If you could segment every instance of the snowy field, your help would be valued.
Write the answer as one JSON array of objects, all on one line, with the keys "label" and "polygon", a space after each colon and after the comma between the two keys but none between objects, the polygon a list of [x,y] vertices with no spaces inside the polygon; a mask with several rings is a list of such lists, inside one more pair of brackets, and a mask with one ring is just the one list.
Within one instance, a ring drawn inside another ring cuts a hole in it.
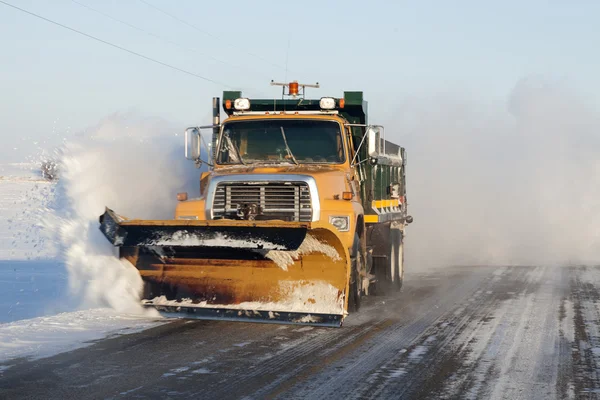
[{"label": "snowy field", "polygon": [[0,301],[0,362],[19,357],[44,357],[86,345],[89,341],[120,333],[129,333],[155,325],[157,320],[115,312],[108,308],[81,309],[81,298],[72,294],[69,287],[69,275],[53,237],[53,233],[41,225],[49,212],[47,208],[53,198],[56,185],[43,179],[34,164],[0,164],[0,290],[2,294]]},{"label": "snowy field", "polygon": [[63,264],[57,260],[57,251],[52,242],[46,239],[46,235],[40,224],[45,212],[45,208],[52,197],[55,185],[43,179],[31,164],[9,164],[0,166],[0,285],[3,295],[0,301],[0,323],[4,323],[51,314],[72,309],[68,299],[67,274]]}]

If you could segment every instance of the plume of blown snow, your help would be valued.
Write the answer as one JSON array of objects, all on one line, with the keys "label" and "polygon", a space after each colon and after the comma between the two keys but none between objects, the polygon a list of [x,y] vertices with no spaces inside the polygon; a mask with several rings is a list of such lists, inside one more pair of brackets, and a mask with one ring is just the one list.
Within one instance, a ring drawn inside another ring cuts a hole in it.
[{"label": "plume of blown snow", "polygon": [[422,267],[463,264],[559,265],[599,263],[600,259],[600,204],[597,200],[600,194],[600,113],[578,93],[566,86],[538,79],[529,78],[518,82],[505,104],[492,104],[457,95],[447,95],[408,99],[399,113],[400,117],[387,123],[392,141],[402,143],[408,150],[407,182],[409,209],[416,221],[407,230],[407,263],[417,268]]},{"label": "plume of blown snow", "polygon": [[130,263],[118,259],[116,250],[100,233],[98,218],[108,207],[123,215],[133,218],[162,219],[172,219],[176,204],[175,193],[184,190],[197,191],[198,170],[183,158],[183,135],[176,135],[181,129],[161,120],[129,113],[111,115],[73,140],[67,142],[61,150],[59,165],[60,177],[52,216],[45,222],[54,233],[61,246],[69,274],[69,284],[74,295],[80,298],[85,307],[111,307],[119,311],[130,312],[141,311],[139,298],[142,288],[142,282],[138,272]]}]

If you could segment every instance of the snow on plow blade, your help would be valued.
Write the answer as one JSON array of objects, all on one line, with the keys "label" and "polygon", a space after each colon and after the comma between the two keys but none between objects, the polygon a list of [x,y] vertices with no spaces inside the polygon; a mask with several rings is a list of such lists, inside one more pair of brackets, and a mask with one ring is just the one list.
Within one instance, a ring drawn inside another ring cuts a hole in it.
[{"label": "snow on plow blade", "polygon": [[292,224],[282,222],[278,225],[285,229],[273,229],[273,223],[264,223],[229,220],[208,221],[182,220],[127,220],[107,208],[104,214],[100,218],[100,229],[111,243],[116,246],[175,246],[198,247],[224,247],[271,250],[296,250],[304,240],[307,229],[307,224]]},{"label": "snow on plow blade", "polygon": [[348,252],[335,232],[318,223],[301,223],[278,221],[249,221],[227,220],[202,221],[182,220],[126,220],[108,209],[100,218],[100,229],[111,243],[120,248],[120,257],[128,260],[138,269],[145,283],[143,303],[146,307],[152,307],[169,316],[189,318],[244,320],[258,322],[307,324],[311,325],[340,326],[346,313],[350,260]]}]

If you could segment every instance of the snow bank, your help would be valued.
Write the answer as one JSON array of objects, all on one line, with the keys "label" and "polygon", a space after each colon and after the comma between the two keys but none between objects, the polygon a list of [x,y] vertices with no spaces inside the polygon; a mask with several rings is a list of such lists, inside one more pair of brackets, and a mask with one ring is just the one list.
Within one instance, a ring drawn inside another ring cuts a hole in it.
[{"label": "snow bank", "polygon": [[52,201],[55,185],[41,178],[39,170],[35,164],[29,163],[0,164],[0,291],[3,295],[0,299],[0,323],[41,316],[46,314],[72,310],[72,304],[67,297],[66,271],[61,262],[54,260],[58,253],[54,242],[47,239],[40,221],[48,212],[48,203]]},{"label": "snow bank", "polygon": [[17,320],[55,314],[60,312],[71,311],[77,306],[76,302],[69,296],[66,270],[61,262],[54,260],[0,260],[0,290],[3,294],[0,298],[0,323],[12,322]]},{"label": "snow bank", "polygon": [[[40,221],[47,212],[47,206],[54,194],[54,186],[45,181],[37,181],[35,176],[30,171],[22,175],[11,174],[3,176],[0,182],[0,260],[32,260],[44,258],[52,258],[56,256],[57,252],[53,242],[46,240]],[[10,173],[0,166],[0,173]]]},{"label": "snow bank", "polygon": [[5,362],[12,359],[26,357],[37,359],[52,356],[59,353],[90,345],[93,341],[112,335],[135,333],[162,323],[156,320],[135,315],[119,313],[110,309],[91,309],[88,310],[64,313],[49,317],[41,317],[13,322],[0,325],[0,362]]}]

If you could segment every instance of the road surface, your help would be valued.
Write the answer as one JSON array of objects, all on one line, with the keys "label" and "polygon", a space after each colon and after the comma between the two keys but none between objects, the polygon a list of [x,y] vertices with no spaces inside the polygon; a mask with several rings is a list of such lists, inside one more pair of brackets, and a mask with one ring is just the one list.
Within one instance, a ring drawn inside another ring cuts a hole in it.
[{"label": "road surface", "polygon": [[215,321],[177,321],[134,334],[102,340],[88,347],[37,361],[16,360],[0,376],[0,398],[115,399],[125,398],[140,399],[160,398],[169,399],[302,399],[309,398],[380,399],[537,399],[600,398],[600,288],[600,268],[586,267],[479,267],[447,268],[406,274],[403,291],[392,296],[368,298],[358,314],[349,316],[341,329]]}]

